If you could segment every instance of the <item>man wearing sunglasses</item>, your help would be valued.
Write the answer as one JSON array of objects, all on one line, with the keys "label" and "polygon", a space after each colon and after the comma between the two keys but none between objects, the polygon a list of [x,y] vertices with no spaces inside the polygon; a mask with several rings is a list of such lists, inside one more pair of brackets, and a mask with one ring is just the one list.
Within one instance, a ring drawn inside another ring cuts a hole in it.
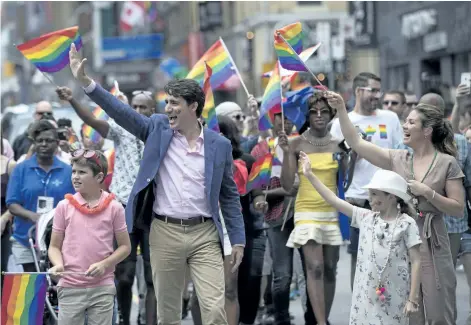
[{"label": "man wearing sunglasses", "polygon": [[[132,187],[136,179],[143,154],[144,143],[129,132],[112,119],[107,121],[96,118],[90,110],[84,107],[74,98],[71,90],[66,87],[59,87],[56,91],[60,99],[68,101],[82,120],[97,131],[103,137],[113,141],[115,150],[115,162],[110,186],[110,190],[125,208],[131,195]],[[156,304],[150,263],[149,242],[149,234],[148,230],[134,229],[130,235],[131,245],[131,254],[124,260],[117,265],[115,273],[117,281],[117,299],[120,313],[121,323],[125,325],[130,325],[130,321],[132,302],[132,287],[136,273],[137,249],[140,243],[144,265],[144,275],[147,287],[146,304],[146,324],[156,324]],[[137,112],[137,117],[149,117],[154,113],[155,103],[150,92],[142,91],[134,91],[131,103],[132,109],[128,106],[129,110]],[[127,104],[128,100],[124,94],[118,93],[115,97],[121,102]]]},{"label": "man wearing sunglasses", "polygon": [[86,60],[80,58],[73,43],[69,55],[71,72],[90,98],[120,125],[145,143],[144,156],[126,207],[126,219],[129,232],[133,232],[135,228],[150,229],[150,251],[155,293],[157,298],[158,320],[160,325],[181,324],[182,294],[187,272],[191,274],[198,296],[204,324],[228,324],[225,312],[225,289],[222,244],[223,232],[218,209],[222,211],[232,247],[232,273],[236,271],[242,260],[245,244],[245,232],[238,190],[233,178],[232,147],[229,140],[215,132],[203,127],[198,121],[205,103],[205,94],[196,81],[188,79],[171,80],[164,88],[167,95],[165,114],[155,114],[149,117],[140,114],[113,96],[85,74],[84,68]]},{"label": "man wearing sunglasses", "polygon": [[[33,143],[31,139],[29,138],[28,127],[23,134],[19,135],[13,142],[13,147],[15,159],[17,162],[21,156],[27,154],[30,148]],[[46,101],[41,101],[36,104],[34,113],[33,114],[33,120],[38,121],[42,119],[53,119],[53,114],[52,107],[50,103]]]},{"label": "man wearing sunglasses", "polygon": [[389,110],[397,114],[401,122],[408,116],[404,116],[407,108],[406,101],[406,97],[404,92],[397,90],[393,90],[385,93],[382,104],[384,110]]}]

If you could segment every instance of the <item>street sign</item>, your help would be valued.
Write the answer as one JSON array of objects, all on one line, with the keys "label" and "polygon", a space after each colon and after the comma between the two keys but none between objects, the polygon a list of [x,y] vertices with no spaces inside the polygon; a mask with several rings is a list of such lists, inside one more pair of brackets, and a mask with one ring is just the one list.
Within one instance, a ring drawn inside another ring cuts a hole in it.
[{"label": "street sign", "polygon": [[108,37],[103,39],[102,44],[102,55],[105,63],[125,61],[146,60],[157,59],[161,58],[163,50],[163,34],[152,34],[150,35],[122,36],[120,37]]}]

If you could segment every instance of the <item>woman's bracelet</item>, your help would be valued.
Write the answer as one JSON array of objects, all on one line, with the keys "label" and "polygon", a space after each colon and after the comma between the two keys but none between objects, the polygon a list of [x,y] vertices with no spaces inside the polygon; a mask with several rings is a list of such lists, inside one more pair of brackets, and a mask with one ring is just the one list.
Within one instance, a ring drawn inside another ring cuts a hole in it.
[{"label": "woman's bracelet", "polygon": [[419,307],[419,303],[417,302],[411,301],[413,300],[408,299],[407,301],[413,305],[414,305],[415,308],[418,308]]}]

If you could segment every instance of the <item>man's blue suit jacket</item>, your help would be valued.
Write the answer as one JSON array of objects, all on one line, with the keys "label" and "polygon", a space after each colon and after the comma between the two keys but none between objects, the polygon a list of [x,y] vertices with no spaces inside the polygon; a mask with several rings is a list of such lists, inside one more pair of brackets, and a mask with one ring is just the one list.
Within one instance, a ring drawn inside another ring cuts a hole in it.
[{"label": "man's blue suit jacket", "polygon": [[[144,153],[140,168],[126,207],[126,219],[128,231],[132,232],[134,226],[140,228],[149,228],[152,221],[152,210],[154,199],[154,181],[162,161],[165,156],[173,136],[174,131],[170,128],[167,116],[162,114],[154,114],[149,118],[138,113],[129,106],[120,101],[96,83],[96,88],[87,95],[122,127],[145,143]],[[204,128],[205,183],[205,193],[213,220],[217,228],[221,242],[223,244],[223,232],[219,212],[219,205],[223,215],[231,245],[245,245],[245,234],[243,217],[241,212],[240,197],[233,176],[233,169],[232,147],[229,140],[211,130]]]}]

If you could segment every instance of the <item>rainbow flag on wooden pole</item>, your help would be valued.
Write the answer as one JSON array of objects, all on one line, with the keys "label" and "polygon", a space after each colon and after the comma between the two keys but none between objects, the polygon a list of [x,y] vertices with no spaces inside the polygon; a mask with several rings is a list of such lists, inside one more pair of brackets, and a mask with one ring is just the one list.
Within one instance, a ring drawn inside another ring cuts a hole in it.
[{"label": "rainbow flag on wooden pole", "polygon": [[47,287],[47,280],[45,274],[5,274],[1,306],[1,325],[42,325],[44,312]]},{"label": "rainbow flag on wooden pole", "polygon": [[202,113],[202,117],[205,119],[209,129],[219,133],[220,132],[216,112],[215,107],[214,98],[210,82],[212,74],[212,69],[205,60],[205,70],[203,90],[205,94],[205,104]]},{"label": "rainbow flag on wooden pole", "polygon": [[292,24],[275,31],[274,42],[274,46],[280,62],[280,65],[287,70],[296,71],[302,71],[309,72],[322,87],[323,85],[314,74],[307,66],[303,60],[299,55],[302,51],[302,33],[301,22],[296,23]]},{"label": "rainbow flag on wooden pole", "polygon": [[270,183],[272,166],[273,161],[273,157],[271,153],[269,153],[264,156],[260,157],[253,165],[250,173],[247,185],[247,192],[249,192],[253,189],[260,189],[264,187],[268,187]]},{"label": "rainbow flag on wooden pole", "polygon": [[38,70],[42,72],[51,83],[56,84],[44,73],[51,73],[59,71],[69,64],[69,53],[71,44],[74,43],[78,52],[82,46],[82,42],[77,26],[72,27],[49,33],[16,46],[19,51],[30,61],[35,65]]},{"label": "rainbow flag on wooden pole", "polygon": [[235,74],[237,74],[244,89],[248,97],[249,94],[246,86],[236,66],[234,61],[221,37],[220,39],[213,44],[193,67],[186,78],[196,80],[202,86],[204,81],[205,67],[205,62],[212,67],[213,73],[211,80],[211,86],[215,90],[222,86],[227,80]]},{"label": "rainbow flag on wooden pole", "polygon": [[280,70],[280,66],[278,60],[263,95],[262,100],[260,111],[259,128],[260,131],[264,131],[269,129],[273,127],[273,119],[271,111],[281,109],[282,115],[282,92]]}]

